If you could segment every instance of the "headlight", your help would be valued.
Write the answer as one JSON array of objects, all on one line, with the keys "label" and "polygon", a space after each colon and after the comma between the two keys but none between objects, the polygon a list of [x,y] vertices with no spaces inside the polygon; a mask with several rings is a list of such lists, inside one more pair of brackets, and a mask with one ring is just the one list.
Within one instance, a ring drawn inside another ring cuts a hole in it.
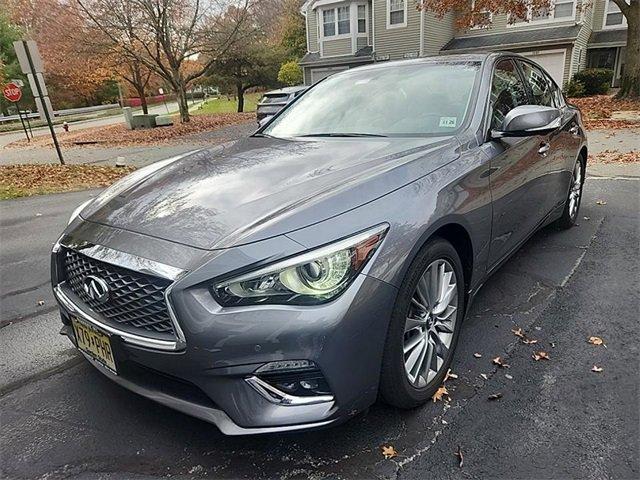
[{"label": "headlight", "polygon": [[90,199],[84,202],[73,211],[67,223],[68,226],[75,218],[79,216],[82,210],[90,203],[95,199],[93,198]]},{"label": "headlight", "polygon": [[234,306],[260,304],[283,304],[312,305],[329,301],[344,291],[366,264],[381,243],[388,228],[388,225],[382,225],[337,242],[276,263],[258,270],[214,284],[210,290],[218,302],[224,306]]}]

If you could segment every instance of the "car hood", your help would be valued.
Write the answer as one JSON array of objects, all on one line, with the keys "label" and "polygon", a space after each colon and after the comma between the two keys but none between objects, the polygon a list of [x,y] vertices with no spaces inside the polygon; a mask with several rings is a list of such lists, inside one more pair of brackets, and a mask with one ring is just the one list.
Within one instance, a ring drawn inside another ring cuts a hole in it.
[{"label": "car hood", "polygon": [[279,139],[267,137],[250,137],[229,146],[202,150],[168,162],[147,174],[139,172],[105,199],[99,199],[81,214],[85,220],[168,240],[203,249],[219,249],[260,240],[301,228],[347,211],[388,193],[436,169],[457,156],[457,144],[452,137],[424,138],[367,138]]}]

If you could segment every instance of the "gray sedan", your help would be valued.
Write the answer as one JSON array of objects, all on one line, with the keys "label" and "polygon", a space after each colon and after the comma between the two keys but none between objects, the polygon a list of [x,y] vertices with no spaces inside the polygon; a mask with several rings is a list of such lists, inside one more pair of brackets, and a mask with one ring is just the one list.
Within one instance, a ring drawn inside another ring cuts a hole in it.
[{"label": "gray sedan", "polygon": [[63,332],[98,370],[118,384],[165,405],[216,424],[225,434],[247,434],[298,430],[338,424],[366,409],[379,398],[399,408],[414,408],[427,402],[443,381],[452,360],[467,309],[481,286],[535,231],[549,224],[564,229],[574,226],[580,205],[588,151],[579,111],[566,102],[559,88],[541,67],[518,55],[496,53],[485,55],[448,56],[377,64],[341,72],[313,86],[250,137],[229,146],[214,148],[159,162],[135,172],[77,209],[53,250],[52,283],[61,308]]}]

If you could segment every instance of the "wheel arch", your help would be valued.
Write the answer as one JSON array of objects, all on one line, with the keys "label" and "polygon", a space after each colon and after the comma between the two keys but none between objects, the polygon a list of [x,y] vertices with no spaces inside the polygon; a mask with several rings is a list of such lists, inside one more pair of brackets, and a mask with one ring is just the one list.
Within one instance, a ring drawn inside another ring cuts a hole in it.
[{"label": "wheel arch", "polygon": [[465,296],[467,300],[471,288],[474,271],[474,267],[476,263],[475,250],[469,228],[465,224],[464,219],[457,217],[443,219],[430,227],[422,235],[409,256],[403,270],[401,278],[404,278],[412,262],[421,249],[431,240],[435,238],[441,238],[451,243],[458,254],[462,263],[465,287]]}]

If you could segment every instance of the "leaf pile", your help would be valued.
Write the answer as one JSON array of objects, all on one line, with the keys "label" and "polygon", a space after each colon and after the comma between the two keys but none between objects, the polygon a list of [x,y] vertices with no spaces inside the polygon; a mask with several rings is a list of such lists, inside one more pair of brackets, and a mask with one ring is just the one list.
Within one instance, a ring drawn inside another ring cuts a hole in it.
[{"label": "leaf pile", "polygon": [[610,128],[614,129],[637,125],[638,122],[619,120],[611,120],[611,116],[614,111],[640,111],[640,101],[636,99],[618,99],[610,95],[596,95],[596,96],[577,98],[569,98],[569,102],[579,107],[582,113],[586,128],[590,129],[599,128]]},{"label": "leaf pile", "polygon": [[[172,126],[132,130],[127,129],[124,122],[114,125],[75,130],[72,124],[70,132],[58,131],[58,139],[61,145],[66,148],[81,147],[118,147],[136,145],[155,145],[183,140],[188,142],[187,136],[214,130],[227,126],[240,124],[255,120],[255,113],[225,113],[227,114],[204,115],[192,116],[189,123],[179,123],[179,119],[173,118],[176,123]],[[52,139],[49,135],[36,136],[29,144],[25,139],[10,143],[6,148],[32,148],[52,146]]]},{"label": "leaf pile", "polygon": [[617,150],[606,150],[594,155],[589,155],[588,163],[601,163],[605,164],[614,163],[636,163],[640,162],[640,151],[635,151],[622,153]]},{"label": "leaf pile", "polygon": [[120,178],[133,171],[135,167],[122,167],[91,165],[20,164],[18,165],[8,165],[0,166],[0,199],[4,199],[50,193],[71,191],[108,186]]}]

